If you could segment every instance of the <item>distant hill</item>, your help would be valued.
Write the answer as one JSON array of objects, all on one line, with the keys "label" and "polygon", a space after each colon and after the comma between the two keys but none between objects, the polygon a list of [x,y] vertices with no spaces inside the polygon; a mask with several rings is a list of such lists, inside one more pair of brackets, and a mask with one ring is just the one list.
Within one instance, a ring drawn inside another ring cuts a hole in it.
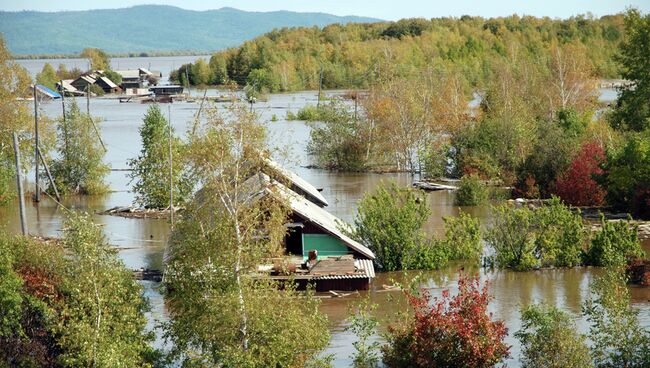
[{"label": "distant hill", "polygon": [[378,19],[350,16],[343,17],[321,13],[301,13],[285,11],[263,12],[250,12],[229,8],[205,11],[192,11],[170,6],[144,5],[120,9],[80,11],[48,12],[25,11],[19,12],[0,12],[0,29],[11,52],[15,54],[68,54],[77,53],[87,47],[101,48],[110,53],[153,51],[175,51],[188,50],[208,52],[234,46],[276,28],[303,26],[323,26],[334,23],[367,22],[376,22]]}]

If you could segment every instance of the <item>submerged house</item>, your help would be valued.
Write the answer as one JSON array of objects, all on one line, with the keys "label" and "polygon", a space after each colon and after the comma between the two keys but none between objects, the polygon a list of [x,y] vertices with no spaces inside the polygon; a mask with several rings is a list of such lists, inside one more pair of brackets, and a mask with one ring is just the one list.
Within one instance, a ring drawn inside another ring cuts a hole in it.
[{"label": "submerged house", "polygon": [[70,83],[76,90],[80,91],[84,91],[89,90],[91,85],[95,84],[96,81],[97,80],[88,75],[82,75]]},{"label": "submerged house", "polygon": [[274,161],[268,158],[264,158],[264,163],[268,169],[266,174],[275,179],[285,182],[291,190],[304,197],[320,207],[328,206],[328,202],[322,194],[320,190],[316,188],[311,184],[295,173],[286,169]]},{"label": "submerged house", "polygon": [[313,285],[317,291],[340,290],[348,291],[357,290],[368,290],[371,279],[375,276],[373,261],[375,256],[372,251],[349,236],[349,226],[314,202],[290,189],[282,183],[261,172],[249,179],[247,184],[262,196],[273,196],[290,207],[290,221],[287,225],[288,233],[284,241],[285,251],[291,263],[290,273],[280,272],[278,267],[260,265],[260,271],[270,272],[270,278],[279,281],[293,280],[300,288],[304,288],[309,284]]},{"label": "submerged house", "polygon": [[97,79],[95,84],[96,84],[106,93],[115,93],[119,91],[119,87],[108,78],[103,76],[102,76]]}]

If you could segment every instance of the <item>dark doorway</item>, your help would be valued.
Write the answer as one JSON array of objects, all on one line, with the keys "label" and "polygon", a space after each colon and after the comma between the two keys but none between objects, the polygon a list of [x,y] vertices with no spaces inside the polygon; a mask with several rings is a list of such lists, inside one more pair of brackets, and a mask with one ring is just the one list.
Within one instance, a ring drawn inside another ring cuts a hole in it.
[{"label": "dark doorway", "polygon": [[285,238],[286,249],[288,254],[302,256],[303,254],[302,234],[303,234],[302,230],[302,226],[298,226],[294,227],[290,227],[288,233]]}]

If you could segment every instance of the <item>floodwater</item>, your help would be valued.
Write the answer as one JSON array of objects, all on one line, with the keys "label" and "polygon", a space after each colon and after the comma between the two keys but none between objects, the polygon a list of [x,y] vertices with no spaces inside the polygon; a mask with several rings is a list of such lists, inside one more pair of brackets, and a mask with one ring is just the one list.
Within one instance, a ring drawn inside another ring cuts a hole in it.
[{"label": "floodwater", "polygon": [[[268,101],[256,103],[253,107],[270,131],[269,146],[288,149],[288,158],[276,157],[281,163],[292,169],[319,188],[330,203],[328,210],[346,221],[353,221],[358,200],[382,181],[393,180],[404,186],[409,186],[414,178],[406,174],[339,173],[305,168],[311,161],[305,150],[310,128],[303,122],[283,120],[288,110],[295,112],[305,104],[316,104],[316,92],[301,92],[297,93],[271,95]],[[478,273],[482,280],[488,280],[493,299],[489,307],[495,318],[504,320],[510,332],[507,342],[512,345],[512,358],[506,362],[511,367],[518,367],[519,346],[512,335],[520,328],[519,310],[530,303],[543,302],[556,305],[575,315],[581,332],[587,331],[588,327],[580,316],[581,306],[588,294],[589,281],[601,271],[590,268],[548,270],[520,273],[505,270],[489,271],[465,265],[466,272]],[[164,248],[169,235],[169,225],[166,220],[136,219],[95,215],[95,221],[102,224],[109,242],[120,249],[120,256],[129,268],[161,268]],[[354,337],[344,331],[347,307],[366,294],[379,306],[378,312],[384,330],[396,312],[404,308],[404,301],[399,292],[385,291],[381,285],[390,285],[406,277],[405,272],[379,273],[369,292],[336,299],[323,299],[322,309],[330,318],[332,340],[325,354],[335,354],[335,366],[350,366]],[[126,168],[128,159],[136,156],[140,149],[138,129],[148,105],[96,98],[91,100],[91,113],[102,118],[102,137],[108,149],[105,160],[115,169]],[[107,177],[113,192],[103,196],[87,198],[65,198],[63,206],[92,212],[101,211],[115,206],[131,204],[133,197],[124,171],[114,171]],[[27,217],[30,234],[59,237],[64,211],[46,197],[39,205],[27,203]],[[443,216],[457,216],[460,209],[454,206],[454,193],[435,192],[428,194],[432,214],[425,231],[434,236],[442,236]],[[455,264],[439,271],[426,272],[421,275],[421,285],[432,290],[433,295],[440,295],[444,288],[455,292],[459,265]],[[177,133],[184,134],[199,108],[195,101],[162,105],[163,111],[169,114]],[[163,301],[155,283],[143,282],[146,296],[150,299],[153,309],[148,316],[151,326],[166,316]],[[650,288],[631,288],[633,305],[640,309],[643,324],[650,327]],[[19,233],[19,223],[17,202],[0,209],[0,226]],[[468,207],[461,209],[480,218],[483,224],[491,222],[489,207]],[[61,102],[49,102],[42,105],[43,113],[51,117],[61,115]],[[145,58],[145,62],[162,58]],[[152,69],[161,68],[152,62]],[[650,252],[650,244],[646,243],[645,248]],[[219,93],[213,90],[209,94]]]}]

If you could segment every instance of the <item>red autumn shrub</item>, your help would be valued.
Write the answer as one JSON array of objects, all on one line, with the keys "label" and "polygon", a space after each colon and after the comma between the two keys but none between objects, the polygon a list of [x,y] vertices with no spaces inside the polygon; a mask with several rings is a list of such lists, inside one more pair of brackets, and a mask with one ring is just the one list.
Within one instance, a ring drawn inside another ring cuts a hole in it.
[{"label": "red autumn shrub", "polygon": [[604,202],[606,191],[595,181],[594,176],[604,174],[600,164],[606,160],[603,148],[595,142],[591,142],[583,145],[578,155],[574,158],[569,167],[565,172],[560,175],[556,182],[556,194],[564,201],[569,204],[577,206],[601,206]]},{"label": "red autumn shrub", "polygon": [[492,367],[509,356],[509,346],[503,343],[508,331],[502,321],[492,321],[492,315],[487,310],[489,299],[487,283],[481,288],[478,278],[465,277],[461,274],[458,282],[459,294],[451,297],[448,290],[444,290],[441,298],[432,298],[427,290],[422,290],[419,296],[407,294],[410,306],[414,309],[413,319],[406,325],[399,327],[390,327],[387,345],[383,349],[384,362],[390,367],[462,367],[483,368]]}]

